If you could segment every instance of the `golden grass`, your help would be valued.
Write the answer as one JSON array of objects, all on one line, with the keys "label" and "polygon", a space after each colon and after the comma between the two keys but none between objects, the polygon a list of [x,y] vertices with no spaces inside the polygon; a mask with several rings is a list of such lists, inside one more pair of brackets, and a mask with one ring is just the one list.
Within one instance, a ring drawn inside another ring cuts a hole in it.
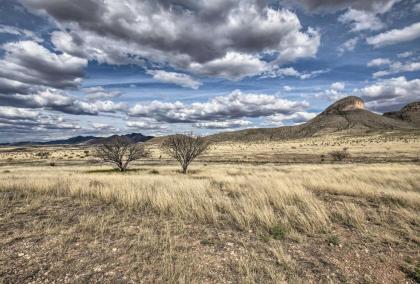
[{"label": "golden grass", "polygon": [[[223,226],[230,225],[242,230],[261,228],[268,230],[274,226],[281,225],[288,230],[310,234],[329,229],[334,219],[360,229],[364,228],[366,221],[360,204],[345,200],[346,196],[358,199],[363,203],[369,202],[393,207],[401,214],[417,220],[420,206],[420,166],[412,164],[333,165],[255,166],[221,165],[200,165],[193,166],[193,175],[181,175],[174,166],[158,166],[159,175],[149,172],[152,168],[141,166],[138,171],[124,174],[111,172],[94,173],[90,171],[107,168],[82,166],[74,167],[8,167],[9,172],[0,173],[0,187],[2,191],[17,190],[42,192],[59,195],[63,194],[81,197],[95,197],[107,202],[116,202],[124,206],[137,210],[151,210],[159,214],[167,214],[180,219]],[[339,196],[342,200],[330,202],[322,196],[326,194],[330,196]]]}]

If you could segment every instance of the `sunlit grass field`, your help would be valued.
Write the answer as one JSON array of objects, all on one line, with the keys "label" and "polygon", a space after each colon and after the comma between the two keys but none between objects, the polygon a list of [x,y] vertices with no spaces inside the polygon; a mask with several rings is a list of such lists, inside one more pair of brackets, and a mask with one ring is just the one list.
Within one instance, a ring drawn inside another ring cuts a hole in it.
[{"label": "sunlit grass field", "polygon": [[[215,144],[207,154],[192,164],[187,175],[180,173],[179,166],[161,153],[156,145],[150,145],[154,155],[150,159],[134,163],[126,174],[113,171],[112,166],[100,163],[92,157],[92,149],[88,147],[46,147],[23,149],[3,148],[0,172],[0,245],[5,249],[0,255],[0,279],[11,282],[29,279],[41,281],[56,279],[70,282],[97,281],[111,282],[121,280],[137,282],[231,282],[246,283],[313,282],[418,282],[420,231],[420,187],[419,140],[414,137],[387,139],[375,137],[365,141],[330,139],[328,145],[318,139],[281,142],[227,143]],[[328,152],[347,148],[352,156],[344,161],[333,161]],[[40,158],[39,151],[49,151],[49,158]]]}]

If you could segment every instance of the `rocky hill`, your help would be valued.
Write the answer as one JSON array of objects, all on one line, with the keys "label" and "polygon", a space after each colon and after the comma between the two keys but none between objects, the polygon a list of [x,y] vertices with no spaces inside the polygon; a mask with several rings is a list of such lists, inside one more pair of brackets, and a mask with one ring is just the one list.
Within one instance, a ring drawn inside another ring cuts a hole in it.
[{"label": "rocky hill", "polygon": [[417,126],[418,127],[420,127],[420,101],[418,102],[413,102],[404,106],[401,110],[393,112],[387,112],[383,114],[386,118],[387,117],[411,123]]},{"label": "rocky hill", "polygon": [[231,132],[221,133],[209,136],[209,139],[213,141],[238,140],[246,141],[266,139],[291,139],[318,136],[326,134],[338,132],[359,135],[369,132],[396,130],[411,130],[417,127],[409,122],[376,114],[365,109],[363,99],[354,96],[350,96],[342,99],[332,104],[321,113],[311,120],[303,124],[295,126],[288,126],[276,128],[267,128],[249,129]]}]

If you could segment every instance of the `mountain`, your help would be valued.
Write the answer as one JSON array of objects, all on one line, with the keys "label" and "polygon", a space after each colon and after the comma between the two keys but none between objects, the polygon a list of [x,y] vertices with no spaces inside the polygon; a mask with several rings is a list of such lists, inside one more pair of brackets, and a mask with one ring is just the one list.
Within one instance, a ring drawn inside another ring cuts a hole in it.
[{"label": "mountain", "polygon": [[89,144],[89,145],[101,143],[111,139],[115,137],[125,137],[130,139],[134,142],[145,142],[153,138],[153,136],[146,136],[140,133],[130,133],[132,134],[120,135],[114,135],[107,137],[83,136],[78,136],[67,139],[59,140],[55,140],[44,142],[38,142],[28,141],[24,142],[10,143],[0,144],[1,145],[17,146],[30,145],[78,145]]},{"label": "mountain", "polygon": [[401,109],[402,110],[391,112],[387,112],[383,114],[386,118],[387,117],[411,123],[417,126],[418,127],[420,127],[420,101],[416,102],[413,102],[408,104]]},{"label": "mountain", "polygon": [[411,130],[416,128],[416,126],[408,122],[376,114],[365,109],[364,102],[360,97],[350,96],[335,102],[314,118],[303,124],[294,126],[287,126],[276,128],[260,128],[221,133],[209,136],[209,140],[216,141],[236,140],[247,141],[266,139],[291,139],[318,136],[336,132],[359,135],[370,132],[378,131],[401,130]]}]

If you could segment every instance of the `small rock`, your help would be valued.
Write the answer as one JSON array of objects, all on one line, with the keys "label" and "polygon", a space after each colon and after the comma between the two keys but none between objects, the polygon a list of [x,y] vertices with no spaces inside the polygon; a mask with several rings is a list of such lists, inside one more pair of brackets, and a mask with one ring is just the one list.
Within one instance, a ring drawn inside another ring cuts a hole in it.
[{"label": "small rock", "polygon": [[20,257],[23,257],[24,255],[24,253],[18,253],[19,258]]}]

